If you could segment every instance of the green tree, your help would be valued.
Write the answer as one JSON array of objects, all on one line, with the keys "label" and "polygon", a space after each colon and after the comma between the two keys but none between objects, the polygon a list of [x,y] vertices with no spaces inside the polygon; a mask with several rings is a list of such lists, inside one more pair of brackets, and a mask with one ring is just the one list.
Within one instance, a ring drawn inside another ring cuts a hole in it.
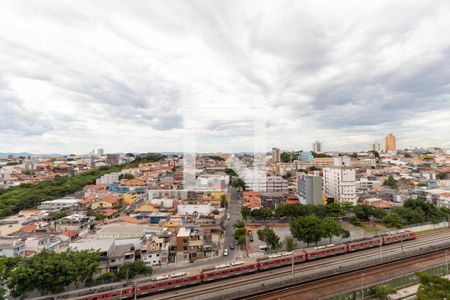
[{"label": "green tree", "polygon": [[228,203],[227,198],[225,194],[222,194],[221,196],[221,200],[220,207],[222,208],[226,208],[228,207]]},{"label": "green tree", "polygon": [[220,213],[218,209],[215,209],[211,212],[215,215],[218,215]]},{"label": "green tree", "polygon": [[286,163],[290,162],[292,161],[291,154],[287,152],[282,152],[280,156],[281,160],[281,162]]},{"label": "green tree", "polygon": [[17,266],[21,261],[23,259],[20,257],[6,257],[2,256],[4,257],[0,257],[0,286],[4,286],[7,281],[10,277],[12,272]]},{"label": "green tree", "polygon": [[269,218],[273,215],[273,211],[267,208],[263,208],[265,207],[259,209],[257,210],[253,210],[255,211],[259,211],[259,216],[263,218],[265,224],[267,218]]},{"label": "green tree", "polygon": [[290,230],[293,237],[300,241],[306,242],[308,245],[313,242],[317,244],[320,240],[323,235],[321,224],[321,220],[316,216],[311,215],[303,217],[298,217],[292,220],[290,224]]},{"label": "green tree", "polygon": [[262,228],[264,229],[259,229],[257,232],[258,239],[266,243],[271,249],[275,249],[279,248],[280,244],[280,239],[275,233],[273,230],[267,227]]},{"label": "green tree", "polygon": [[128,173],[124,173],[124,174],[119,175],[119,180],[125,179],[126,180],[130,180],[135,178],[136,177],[132,174]]},{"label": "green tree", "polygon": [[436,174],[436,178],[439,180],[444,180],[448,178],[448,173],[444,172],[440,172]]},{"label": "green tree", "polygon": [[396,289],[394,288],[389,284],[381,284],[383,285],[379,285],[374,288],[375,296],[376,294],[377,299],[382,300],[386,300],[389,295],[394,294],[396,293]]},{"label": "green tree", "polygon": [[292,176],[291,172],[288,172],[281,177],[286,180],[287,180],[291,178]]},{"label": "green tree", "polygon": [[387,227],[392,228],[400,228],[403,226],[403,222],[399,215],[395,213],[392,212],[388,214],[382,219],[382,221]]},{"label": "green tree", "polygon": [[251,209],[246,206],[242,206],[241,209],[241,214],[244,219],[247,219],[251,214]]},{"label": "green tree", "polygon": [[231,184],[232,187],[237,188],[240,190],[244,190],[245,192],[245,183],[241,178],[237,178],[233,180]]},{"label": "green tree", "polygon": [[88,251],[74,251],[68,250],[61,253],[57,253],[44,251],[29,258],[25,259],[12,271],[9,279],[7,285],[14,297],[25,297],[30,292],[34,290],[38,291],[43,295],[62,292],[68,286],[73,283],[77,284],[84,281],[90,280],[98,267],[98,260],[99,256],[98,252]]},{"label": "green tree", "polygon": [[233,228],[237,229],[238,228],[245,228],[245,224],[244,221],[240,220],[236,221],[233,225]]},{"label": "green tree", "polygon": [[348,218],[350,219],[349,220],[350,224],[354,225],[355,226],[361,226],[361,222],[356,216],[352,216]]},{"label": "green tree", "polygon": [[374,150],[371,150],[373,151],[369,151],[372,153],[375,158],[379,158],[380,156],[379,152]]},{"label": "green tree", "polygon": [[137,260],[130,263],[127,263],[120,267],[117,277],[119,280],[124,279],[126,280],[134,278],[139,275],[142,275],[151,276],[151,275],[153,271],[151,267],[145,265],[144,261],[140,260]]},{"label": "green tree", "polygon": [[294,238],[290,236],[286,236],[284,240],[284,244],[286,248],[287,251],[293,251],[297,246],[297,245]]},{"label": "green tree", "polygon": [[341,225],[337,222],[333,220],[329,219],[325,219],[323,220],[322,220],[320,225],[321,227],[322,237],[327,238],[329,238],[330,243],[331,243],[333,236],[339,236],[343,233],[343,229]]},{"label": "green tree", "polygon": [[226,174],[230,176],[238,176],[234,170],[232,169],[226,168],[225,171]]},{"label": "green tree", "polygon": [[236,228],[234,234],[235,239],[238,240],[240,236],[245,236],[246,234],[246,229],[244,228]]},{"label": "green tree", "polygon": [[331,203],[326,205],[325,206],[325,216],[328,217],[341,217],[344,215],[344,211],[340,203]]},{"label": "green tree", "polygon": [[241,248],[246,245],[246,236],[244,235],[242,235],[238,237],[237,240],[237,245]]},{"label": "green tree", "polygon": [[388,178],[388,179],[385,180],[383,184],[385,186],[387,186],[393,189],[397,188],[398,184],[397,185],[397,180],[394,179],[392,175],[391,174]]},{"label": "green tree", "polygon": [[107,272],[99,276],[95,279],[95,284],[99,285],[100,284],[106,284],[114,282],[118,280],[116,273],[111,272]]},{"label": "green tree", "polygon": [[415,274],[419,279],[420,286],[417,292],[416,296],[418,300],[443,299],[450,299],[450,280],[445,279],[438,276],[428,274],[423,272],[420,272]]}]

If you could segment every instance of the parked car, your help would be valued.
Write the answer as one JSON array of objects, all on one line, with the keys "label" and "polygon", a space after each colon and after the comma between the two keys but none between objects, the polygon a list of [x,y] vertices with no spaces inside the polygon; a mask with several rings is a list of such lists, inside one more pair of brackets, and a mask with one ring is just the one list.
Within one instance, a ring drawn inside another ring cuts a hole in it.
[{"label": "parked car", "polygon": [[227,256],[228,256],[228,249],[224,249],[224,254],[222,255]]},{"label": "parked car", "polygon": [[230,250],[234,250],[235,248],[234,244],[230,244]]},{"label": "parked car", "polygon": [[227,214],[226,216],[227,220],[230,220],[231,217],[230,214]]}]

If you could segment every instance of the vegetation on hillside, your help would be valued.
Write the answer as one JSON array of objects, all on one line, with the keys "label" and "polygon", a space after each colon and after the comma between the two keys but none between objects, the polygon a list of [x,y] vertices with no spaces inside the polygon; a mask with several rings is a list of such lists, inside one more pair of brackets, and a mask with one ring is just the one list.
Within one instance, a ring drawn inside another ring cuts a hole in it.
[{"label": "vegetation on hillside", "polygon": [[141,163],[158,161],[164,157],[163,155],[156,153],[139,156],[133,162],[115,166],[104,166],[94,170],[72,176],[63,176],[48,180],[43,181],[35,185],[26,184],[0,191],[0,217],[8,216],[18,212],[19,210],[37,207],[43,201],[51,200],[70,195],[80,190],[86,185],[95,183],[96,179],[106,174],[113,172],[118,172],[123,169],[135,167]]}]

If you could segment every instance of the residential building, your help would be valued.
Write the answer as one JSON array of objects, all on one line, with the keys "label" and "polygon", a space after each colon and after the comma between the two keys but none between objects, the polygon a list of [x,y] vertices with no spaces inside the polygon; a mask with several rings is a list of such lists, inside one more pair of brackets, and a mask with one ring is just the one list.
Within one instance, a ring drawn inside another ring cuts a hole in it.
[{"label": "residential building", "polygon": [[334,158],[332,157],[317,157],[313,159],[313,163],[314,167],[318,168],[322,168],[334,165]]},{"label": "residential building", "polygon": [[354,168],[350,167],[343,165],[345,166],[338,166],[328,167],[323,169],[324,174],[323,181],[324,179],[323,191],[326,196],[334,197],[335,201],[340,203],[345,202],[351,202],[355,205],[357,201],[356,190],[356,172]]},{"label": "residential building", "polygon": [[318,141],[315,141],[313,144],[313,151],[317,153],[321,153],[322,151],[322,143]]},{"label": "residential building", "polygon": [[391,133],[386,136],[385,137],[385,150],[386,152],[391,151],[396,151],[396,137]]},{"label": "residential building", "polygon": [[138,197],[137,194],[133,193],[127,193],[123,195],[123,201],[124,205],[130,205],[136,201]]},{"label": "residential building", "polygon": [[25,242],[20,239],[4,238],[0,239],[0,257],[2,256],[11,257],[22,256],[22,258],[25,254]]},{"label": "residential building", "polygon": [[246,190],[250,191],[261,192],[275,192],[288,193],[289,189],[288,181],[284,179],[280,176],[256,176],[250,172],[244,179]]},{"label": "residential building", "polygon": [[315,175],[308,175],[304,173],[297,173],[297,188],[299,197],[302,204],[313,204],[317,205],[322,204],[322,177]]},{"label": "residential building", "polygon": [[104,154],[104,149],[100,148],[99,148],[97,152],[98,156],[103,156]]},{"label": "residential building", "polygon": [[187,215],[195,215],[197,214],[202,215],[206,215],[211,213],[213,209],[213,208],[209,203],[207,204],[186,204],[178,205],[177,210],[178,208],[178,215],[184,216]]},{"label": "residential building", "polygon": [[376,142],[374,142],[374,143],[370,145],[370,150],[374,151],[379,152],[381,151],[381,147],[380,143]]},{"label": "residential building", "polygon": [[74,214],[64,217],[53,222],[54,230],[58,233],[62,233],[67,231],[76,233],[78,237],[79,236],[83,236],[87,234],[95,223],[95,218],[77,214]]},{"label": "residential building", "polygon": [[[99,230],[98,230],[96,234],[97,238],[102,239],[112,239],[110,238],[119,239],[124,239],[141,238],[145,236],[145,231],[150,227],[147,225],[141,224],[141,222],[137,224],[126,222],[120,222],[108,224],[104,226]],[[138,222],[140,220],[135,220]]]},{"label": "residential building", "polygon": [[281,155],[280,150],[281,149],[273,147],[275,148],[272,148],[272,159],[273,163],[281,162]]},{"label": "residential building", "polygon": [[305,152],[300,152],[298,156],[298,160],[303,161],[309,162],[313,162],[314,158],[312,152],[310,151],[303,151]]},{"label": "residential building", "polygon": [[97,179],[96,182],[97,185],[111,185],[120,182],[119,178],[121,174],[120,172],[114,172],[116,173],[112,173],[106,174]]},{"label": "residential building", "polygon": [[110,165],[116,165],[120,164],[120,154],[107,154],[106,161],[107,164]]},{"label": "residential building", "polygon": [[70,198],[61,198],[61,199],[46,201],[41,202],[41,203],[38,207],[38,209],[47,210],[60,210],[64,208],[68,208],[77,206],[81,200],[82,199]]}]

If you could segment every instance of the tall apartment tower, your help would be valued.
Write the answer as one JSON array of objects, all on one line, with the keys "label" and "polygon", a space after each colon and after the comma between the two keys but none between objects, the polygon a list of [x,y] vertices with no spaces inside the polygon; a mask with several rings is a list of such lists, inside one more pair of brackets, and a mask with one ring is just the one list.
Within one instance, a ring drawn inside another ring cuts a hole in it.
[{"label": "tall apartment tower", "polygon": [[317,175],[308,175],[304,173],[297,173],[297,186],[298,194],[300,198],[302,204],[313,204],[317,205],[322,204],[322,177]]},{"label": "tall apartment tower", "polygon": [[281,160],[281,155],[280,150],[281,149],[273,147],[275,148],[272,148],[272,159],[274,163],[280,162]]},{"label": "tall apartment tower", "polygon": [[315,141],[313,144],[313,151],[317,153],[318,153],[322,152],[322,143],[318,141]]},{"label": "tall apartment tower", "polygon": [[395,151],[396,149],[396,137],[391,133],[386,136],[385,137],[385,151]]},{"label": "tall apartment tower", "polygon": [[98,157],[99,156],[103,156],[104,154],[104,149],[100,148],[97,150]]},{"label": "tall apartment tower", "polygon": [[331,167],[323,168],[324,175],[323,180],[323,190],[325,195],[329,196],[334,197],[336,202],[340,203],[345,202],[351,202],[355,205],[357,201],[356,190],[356,173],[355,168],[351,167],[349,158],[343,157],[335,160],[335,165]]},{"label": "tall apartment tower", "polygon": [[370,150],[374,151],[379,152],[381,151],[381,147],[380,143],[376,142],[372,143],[374,144],[371,144]]}]

